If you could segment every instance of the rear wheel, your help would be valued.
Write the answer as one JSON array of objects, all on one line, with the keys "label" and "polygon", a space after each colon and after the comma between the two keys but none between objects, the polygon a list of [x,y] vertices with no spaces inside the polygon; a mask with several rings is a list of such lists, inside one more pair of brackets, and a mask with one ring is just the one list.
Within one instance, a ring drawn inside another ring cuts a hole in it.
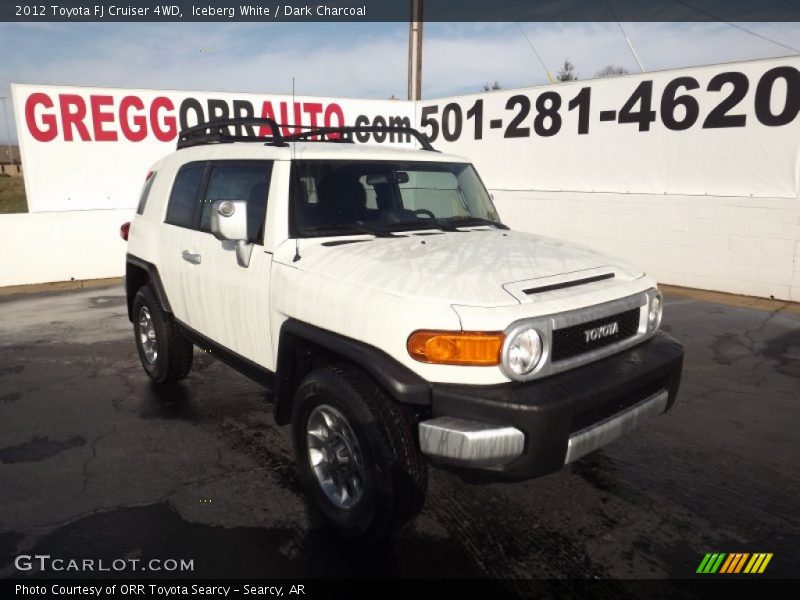
[{"label": "rear wheel", "polygon": [[358,371],[345,366],[322,368],[309,374],[298,387],[293,408],[292,430],[294,446],[300,478],[306,490],[329,524],[340,534],[367,543],[380,540],[399,528],[421,510],[427,489],[426,463],[414,444],[412,415],[390,399],[369,379]]},{"label": "rear wheel", "polygon": [[175,382],[186,377],[192,367],[193,351],[192,344],[182,335],[170,315],[164,312],[150,286],[143,286],[136,294],[132,307],[135,340],[141,362],[148,375],[157,383]]}]

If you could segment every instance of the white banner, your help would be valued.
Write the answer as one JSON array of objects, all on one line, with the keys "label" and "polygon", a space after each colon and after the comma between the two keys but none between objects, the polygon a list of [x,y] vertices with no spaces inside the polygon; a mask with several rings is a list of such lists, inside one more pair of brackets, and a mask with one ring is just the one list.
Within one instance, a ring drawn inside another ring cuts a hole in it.
[{"label": "white banner", "polygon": [[[413,106],[406,101],[343,99],[282,95],[73,87],[13,84],[12,89],[29,212],[102,209],[135,208],[149,166],[176,148],[178,132],[182,129],[213,118],[270,117],[283,124],[314,126],[371,125],[411,126]],[[399,143],[394,135],[375,133],[358,136],[358,142]],[[269,129],[254,128],[259,135],[268,135]],[[284,134],[300,132],[292,127],[283,129]]]},{"label": "white banner", "polygon": [[797,119],[800,108],[800,56],[580,81],[524,89],[506,90],[421,102],[416,109],[417,123],[438,149],[471,157],[488,186],[493,189],[794,198],[800,196],[800,127]]},{"label": "white banner", "polygon": [[[301,97],[274,95],[22,85],[12,86],[30,212],[134,207],[148,166],[174,149],[178,131],[199,121],[220,117],[269,116],[280,122],[320,126],[406,124],[413,120],[438,149],[466,156],[476,164],[488,187],[493,189],[792,198],[800,196],[800,56],[667,71],[494,92],[419,102]],[[388,136],[365,135],[358,141],[392,143]]]}]

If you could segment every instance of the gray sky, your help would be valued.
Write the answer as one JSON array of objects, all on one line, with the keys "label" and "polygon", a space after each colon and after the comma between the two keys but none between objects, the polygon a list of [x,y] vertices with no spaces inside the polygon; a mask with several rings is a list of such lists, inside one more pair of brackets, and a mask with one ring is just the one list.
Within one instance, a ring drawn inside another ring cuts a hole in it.
[{"label": "gray sky", "polygon": [[[0,32],[4,50],[0,63],[0,97],[9,95],[10,82],[272,93],[288,93],[294,75],[298,94],[373,98],[406,97],[407,24],[403,23],[133,23],[1,23]],[[516,23],[426,23],[424,33],[423,98],[477,92],[483,84],[498,81],[504,89],[548,82],[543,69]],[[625,28],[647,70],[653,70],[800,54],[800,23],[738,23],[750,33],[723,23],[625,23]],[[529,23],[521,25],[554,75],[567,57],[575,66],[579,78],[588,79],[608,63],[639,71],[617,23]],[[8,138],[6,124],[1,122],[0,139]]]}]

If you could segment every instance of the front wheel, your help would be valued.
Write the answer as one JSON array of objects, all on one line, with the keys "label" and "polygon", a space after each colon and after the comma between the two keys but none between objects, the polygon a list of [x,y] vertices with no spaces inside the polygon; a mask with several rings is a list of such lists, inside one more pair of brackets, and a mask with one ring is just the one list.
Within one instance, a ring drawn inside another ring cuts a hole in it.
[{"label": "front wheel", "polygon": [[387,397],[369,378],[348,366],[335,366],[317,370],[307,375],[296,392],[292,422],[293,441],[300,479],[311,498],[333,528],[342,535],[366,543],[378,541],[398,529],[421,510],[427,489],[426,463],[414,444],[412,415]]}]

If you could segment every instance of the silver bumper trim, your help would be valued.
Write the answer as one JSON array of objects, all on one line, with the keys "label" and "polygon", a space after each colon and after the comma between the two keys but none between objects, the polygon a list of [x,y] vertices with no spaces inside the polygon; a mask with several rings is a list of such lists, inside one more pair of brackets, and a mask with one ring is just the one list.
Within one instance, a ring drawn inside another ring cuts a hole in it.
[{"label": "silver bumper trim", "polygon": [[575,433],[569,438],[565,464],[570,463],[595,450],[604,446],[632,430],[648,419],[664,412],[668,402],[668,393],[665,389],[647,398],[630,408],[600,423]]},{"label": "silver bumper trim", "polygon": [[419,423],[419,434],[420,446],[422,453],[451,464],[491,469],[500,467],[523,454],[525,440],[523,432],[513,427],[504,427],[450,417],[438,417]]}]

